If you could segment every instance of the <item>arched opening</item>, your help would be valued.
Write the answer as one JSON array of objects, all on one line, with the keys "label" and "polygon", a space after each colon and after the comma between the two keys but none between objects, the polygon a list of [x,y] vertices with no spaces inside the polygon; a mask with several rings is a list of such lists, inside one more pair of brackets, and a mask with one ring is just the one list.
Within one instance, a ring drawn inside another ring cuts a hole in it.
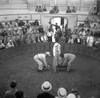
[{"label": "arched opening", "polygon": [[66,27],[64,26],[68,25],[68,19],[66,17],[56,16],[54,18],[53,16],[50,20],[50,23],[54,25],[57,23],[57,25],[61,27],[62,26]]}]

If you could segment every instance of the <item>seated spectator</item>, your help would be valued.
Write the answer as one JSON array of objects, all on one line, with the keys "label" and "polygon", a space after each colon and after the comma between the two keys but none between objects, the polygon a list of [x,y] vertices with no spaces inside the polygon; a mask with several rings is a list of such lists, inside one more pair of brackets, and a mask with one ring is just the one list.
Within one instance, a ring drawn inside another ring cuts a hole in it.
[{"label": "seated spectator", "polygon": [[39,11],[38,10],[38,6],[36,6],[35,12]]},{"label": "seated spectator", "polygon": [[5,22],[4,27],[4,28],[8,28],[9,26],[8,27],[8,22]]},{"label": "seated spectator", "polygon": [[67,92],[65,88],[62,87],[58,89],[57,94],[59,96],[54,97],[57,98],[66,98],[67,96]]},{"label": "seated spectator", "polygon": [[83,43],[82,42],[81,38],[79,37],[81,36],[77,36],[74,41],[74,43],[79,44]]},{"label": "seated spectator", "polygon": [[72,12],[76,12],[75,6],[73,6]]},{"label": "seated spectator", "polygon": [[24,94],[24,92],[20,90],[19,90],[15,92],[15,97],[18,98],[27,98]]},{"label": "seated spectator", "polygon": [[42,34],[41,38],[41,42],[47,42],[48,41],[47,34],[45,33],[43,34]]},{"label": "seated spectator", "polygon": [[41,5],[39,5],[37,11],[38,12],[43,12],[43,10]]},{"label": "seated spectator", "polygon": [[5,92],[4,98],[15,98],[15,92],[17,91],[16,87],[17,85],[16,81],[12,81],[11,83],[10,81],[10,85],[11,89]]},{"label": "seated spectator", "polygon": [[18,19],[14,20],[13,25],[14,27],[18,27],[18,20],[16,20]]},{"label": "seated spectator", "polygon": [[8,36],[13,36],[13,33],[11,28],[9,28],[8,31]]},{"label": "seated spectator", "polygon": [[0,36],[0,50],[4,49],[5,47],[4,43],[2,41],[3,38]]},{"label": "seated spectator", "polygon": [[32,26],[27,26],[27,34],[32,34],[33,32],[32,28],[30,27]]},{"label": "seated spectator", "polygon": [[97,15],[97,8],[95,6],[93,9],[92,15]]},{"label": "seated spectator", "polygon": [[55,12],[55,13],[59,13],[59,9],[57,5],[56,4],[53,8]]},{"label": "seated spectator", "polygon": [[39,26],[39,21],[37,20],[35,20],[34,24],[35,26]]},{"label": "seated spectator", "polygon": [[4,37],[5,37],[9,34],[6,33],[8,33],[7,30],[8,29],[3,29],[1,36]]},{"label": "seated spectator", "polygon": [[19,27],[21,27],[25,25],[24,21],[22,20],[20,20],[18,24]]},{"label": "seated spectator", "polygon": [[73,44],[74,43],[74,39],[71,37],[69,37],[68,42],[69,44]]},{"label": "seated spectator", "polygon": [[29,20],[26,20],[25,26],[28,27],[26,26],[30,26],[30,24]]},{"label": "seated spectator", "polygon": [[39,33],[42,34],[44,33],[44,30],[42,25],[40,25],[38,29]]},{"label": "seated spectator", "polygon": [[85,36],[86,34],[86,33],[85,29],[82,28],[79,33],[80,36]]},{"label": "seated spectator", "polygon": [[100,49],[100,45],[99,41],[96,41],[93,46],[94,47],[94,51],[98,51]]},{"label": "seated spectator", "polygon": [[14,27],[13,24],[13,22],[11,20],[8,25],[10,29],[11,28]]},{"label": "seated spectator", "polygon": [[57,5],[55,5],[50,11],[51,14],[58,13],[59,13],[59,9]]},{"label": "seated spectator", "polygon": [[0,29],[4,28],[3,27],[3,25],[0,21]]},{"label": "seated spectator", "polygon": [[47,11],[45,4],[43,7],[43,11]]},{"label": "seated spectator", "polygon": [[51,9],[49,13],[52,14],[56,13],[55,12],[54,9]]},{"label": "seated spectator", "polygon": [[9,40],[6,46],[6,48],[9,48],[14,47],[14,44],[12,40]]},{"label": "seated spectator", "polygon": [[69,6],[68,5],[66,13],[71,13],[71,10]]},{"label": "seated spectator", "polygon": [[37,95],[37,98],[53,98],[55,97],[51,94],[50,93],[50,92],[52,88],[52,86],[50,82],[49,81],[45,81],[41,86],[41,88],[43,92]]},{"label": "seated spectator", "polygon": [[76,98],[76,96],[72,93],[68,94],[69,95],[65,98]]}]

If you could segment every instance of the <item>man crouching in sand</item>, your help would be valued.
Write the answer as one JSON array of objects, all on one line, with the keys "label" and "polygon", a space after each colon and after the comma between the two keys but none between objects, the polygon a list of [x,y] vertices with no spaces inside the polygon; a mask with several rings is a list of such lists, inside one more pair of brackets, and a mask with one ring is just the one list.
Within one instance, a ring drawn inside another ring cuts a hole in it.
[{"label": "man crouching in sand", "polygon": [[50,56],[50,52],[44,52],[46,53],[42,53],[36,54],[34,57],[35,62],[36,61],[39,66],[38,67],[38,71],[41,72],[42,72],[43,68],[49,69],[50,68],[50,64],[49,66],[47,62],[47,57]]},{"label": "man crouching in sand", "polygon": [[71,70],[72,63],[73,63],[76,58],[76,55],[75,55],[71,53],[67,53],[63,54],[60,54],[59,67],[63,66],[67,66],[67,71],[70,72]]}]

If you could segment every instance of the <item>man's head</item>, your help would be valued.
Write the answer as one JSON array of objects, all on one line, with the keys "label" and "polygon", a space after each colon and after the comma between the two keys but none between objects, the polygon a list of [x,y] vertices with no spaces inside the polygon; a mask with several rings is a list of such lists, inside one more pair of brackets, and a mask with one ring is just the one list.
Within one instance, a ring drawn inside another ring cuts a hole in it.
[{"label": "man's head", "polygon": [[12,81],[10,84],[11,89],[12,88],[15,88],[17,85],[16,81]]},{"label": "man's head", "polygon": [[48,56],[52,56],[50,54],[50,52],[46,52],[44,53]]},{"label": "man's head", "polygon": [[23,98],[24,96],[24,92],[19,90],[20,91],[16,91],[15,96],[17,98]]},{"label": "man's head", "polygon": [[64,54],[62,53],[60,54],[61,58],[64,58]]}]

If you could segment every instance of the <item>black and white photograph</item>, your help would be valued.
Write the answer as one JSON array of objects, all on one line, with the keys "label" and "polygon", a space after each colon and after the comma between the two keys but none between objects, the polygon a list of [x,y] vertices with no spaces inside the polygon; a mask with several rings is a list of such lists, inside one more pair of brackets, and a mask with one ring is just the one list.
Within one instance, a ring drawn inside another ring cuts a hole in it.
[{"label": "black and white photograph", "polygon": [[100,98],[100,0],[0,0],[0,98]]}]

